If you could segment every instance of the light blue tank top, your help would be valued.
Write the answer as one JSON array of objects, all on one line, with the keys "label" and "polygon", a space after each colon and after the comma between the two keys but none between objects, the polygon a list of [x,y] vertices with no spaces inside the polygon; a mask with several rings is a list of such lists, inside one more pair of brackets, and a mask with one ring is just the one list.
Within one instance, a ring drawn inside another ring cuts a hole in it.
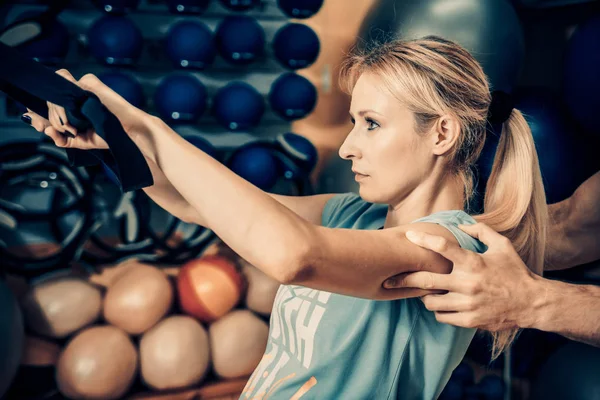
[{"label": "light blue tank top", "polygon": [[[461,361],[475,333],[474,329],[459,328],[437,322],[433,313],[428,311],[418,298],[389,301],[378,301],[346,296],[294,285],[281,285],[276,296],[270,321],[270,332],[265,354],[249,380],[240,399],[326,399],[360,400],[365,399],[434,399],[439,396],[454,369]],[[322,226],[358,229],[379,229],[384,226],[388,205],[367,203],[354,193],[335,195],[327,203],[323,211]],[[485,245],[457,228],[457,224],[474,224],[474,219],[463,211],[453,210],[439,212],[414,221],[436,223],[450,230],[463,248],[479,252],[485,251]]]}]

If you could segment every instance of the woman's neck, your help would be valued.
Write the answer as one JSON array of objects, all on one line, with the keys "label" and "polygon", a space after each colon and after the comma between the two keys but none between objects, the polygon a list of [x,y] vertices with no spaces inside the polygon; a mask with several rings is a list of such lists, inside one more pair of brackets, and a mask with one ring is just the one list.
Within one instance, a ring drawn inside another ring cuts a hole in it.
[{"label": "woman's neck", "polygon": [[434,179],[428,180],[422,183],[409,194],[394,204],[390,204],[388,210],[384,227],[389,228],[405,224],[408,224],[417,219],[440,211],[451,210],[462,210],[464,206],[464,190],[462,182],[455,176],[446,176],[445,179]]}]

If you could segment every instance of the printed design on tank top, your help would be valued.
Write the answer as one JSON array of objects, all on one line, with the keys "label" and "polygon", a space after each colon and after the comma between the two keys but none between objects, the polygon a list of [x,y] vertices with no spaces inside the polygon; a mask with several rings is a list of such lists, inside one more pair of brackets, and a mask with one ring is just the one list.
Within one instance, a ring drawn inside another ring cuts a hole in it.
[{"label": "printed design on tank top", "polygon": [[[278,374],[289,362],[294,360],[298,362],[302,368],[309,370],[314,356],[314,342],[319,326],[323,319],[331,293],[293,285],[281,285],[276,296],[270,320],[270,333],[269,342],[271,346],[270,351],[266,352],[244,388],[240,399],[265,400],[276,394],[278,388],[288,380],[294,378],[297,374],[291,373],[286,376],[278,376]],[[313,376],[298,387],[291,399],[297,400],[317,385],[317,379]]]}]

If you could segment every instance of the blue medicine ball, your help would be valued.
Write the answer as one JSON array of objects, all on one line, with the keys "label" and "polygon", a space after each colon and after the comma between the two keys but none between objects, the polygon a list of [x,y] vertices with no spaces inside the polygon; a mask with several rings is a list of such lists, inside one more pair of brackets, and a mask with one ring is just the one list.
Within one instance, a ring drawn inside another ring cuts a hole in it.
[{"label": "blue medicine ball", "polygon": [[[277,136],[276,141],[280,147],[299,169],[303,175],[309,175],[316,165],[318,160],[318,153],[316,148],[310,140],[303,136],[290,132],[288,132]],[[288,166],[284,164],[284,174],[287,179],[294,179],[298,173],[295,168],[287,168]]]},{"label": "blue medicine ball", "polygon": [[171,123],[188,123],[196,121],[204,112],[207,104],[207,95],[205,87],[198,79],[191,75],[173,74],[163,79],[157,87],[154,97],[155,106],[161,117]]},{"label": "blue medicine ball", "polygon": [[183,138],[185,139],[196,147],[217,160],[217,151],[215,147],[207,140],[199,136],[188,135]]},{"label": "blue medicine ball", "polygon": [[[42,34],[32,40],[30,40],[17,47],[19,52],[30,58],[34,59],[44,64],[57,64],[64,60],[69,50],[69,34],[67,29],[62,23],[57,20],[53,20],[48,26],[50,28],[40,33]],[[15,20],[18,21],[41,15],[41,11],[30,11],[22,14]]]},{"label": "blue medicine ball", "polygon": [[304,24],[290,23],[279,29],[275,36],[273,43],[274,53],[276,58],[283,66],[294,70],[308,67],[316,60],[319,54],[320,46],[319,38],[311,28]]},{"label": "blue medicine ball", "polygon": [[261,0],[220,0],[221,4],[225,7],[233,11],[246,11],[250,9],[259,5]]},{"label": "blue medicine ball", "polygon": [[234,152],[229,160],[228,165],[232,171],[246,180],[263,190],[269,190],[278,181],[278,164],[276,160],[269,149],[260,145],[251,144],[242,147]]},{"label": "blue medicine ball", "polygon": [[215,57],[215,49],[212,32],[205,24],[195,21],[183,21],[172,26],[168,33],[166,40],[166,53],[171,61],[176,67],[202,69],[213,62]]},{"label": "blue medicine ball", "polygon": [[3,279],[0,279],[0,399],[5,395],[17,373],[22,357],[22,348],[24,344],[24,324],[18,301],[12,291]]},{"label": "blue medicine ball", "polygon": [[135,107],[142,108],[145,106],[145,96],[141,84],[132,76],[126,73],[115,71],[101,73],[98,77],[104,84],[108,86]]},{"label": "blue medicine ball", "polygon": [[129,65],[134,63],[140,56],[142,49],[142,35],[140,31],[134,23],[126,17],[120,16],[107,15],[98,19],[92,26],[88,32],[88,41],[92,54],[101,62],[111,65]]},{"label": "blue medicine ball", "polygon": [[269,101],[273,110],[284,119],[289,121],[303,118],[309,114],[315,107],[317,100],[317,91],[313,84],[307,79],[294,73],[287,73],[282,75],[272,84],[269,95]]},{"label": "blue medicine ball", "polygon": [[600,136],[600,131],[597,125],[597,117],[600,107],[600,14],[581,24],[576,30],[571,38],[565,55],[564,84],[565,98],[571,114],[582,125],[586,132]]},{"label": "blue medicine ball", "polygon": [[241,82],[233,82],[222,88],[218,91],[213,100],[213,109],[215,117],[220,124],[231,131],[248,130],[258,125],[265,111],[265,106],[263,96],[254,88],[248,84]]},{"label": "blue medicine ball", "polygon": [[215,39],[219,53],[224,59],[231,63],[243,65],[251,63],[263,54],[265,43],[265,34],[263,29],[259,23],[253,18],[245,16],[228,16],[218,26]]},{"label": "blue medicine ball", "polygon": [[319,11],[323,4],[324,0],[278,0],[277,3],[280,9],[289,17],[294,18],[302,19],[311,17]]},{"label": "blue medicine ball", "polygon": [[125,13],[134,10],[138,7],[140,0],[94,0],[95,5],[104,11],[110,13]]},{"label": "blue medicine ball", "polygon": [[199,14],[203,12],[208,6],[210,0],[167,0],[167,4],[170,12],[176,14]]}]

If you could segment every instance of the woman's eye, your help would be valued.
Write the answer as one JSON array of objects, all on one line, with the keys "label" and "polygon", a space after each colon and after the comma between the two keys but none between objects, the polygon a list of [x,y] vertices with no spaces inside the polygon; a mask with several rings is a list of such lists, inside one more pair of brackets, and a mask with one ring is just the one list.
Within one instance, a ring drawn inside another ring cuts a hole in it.
[{"label": "woman's eye", "polygon": [[368,125],[368,130],[373,130],[379,127],[379,124],[373,120],[369,119],[366,119],[366,121]]},{"label": "woman's eye", "polygon": [[355,124],[355,120],[352,116],[350,119],[350,120],[353,125]]}]

